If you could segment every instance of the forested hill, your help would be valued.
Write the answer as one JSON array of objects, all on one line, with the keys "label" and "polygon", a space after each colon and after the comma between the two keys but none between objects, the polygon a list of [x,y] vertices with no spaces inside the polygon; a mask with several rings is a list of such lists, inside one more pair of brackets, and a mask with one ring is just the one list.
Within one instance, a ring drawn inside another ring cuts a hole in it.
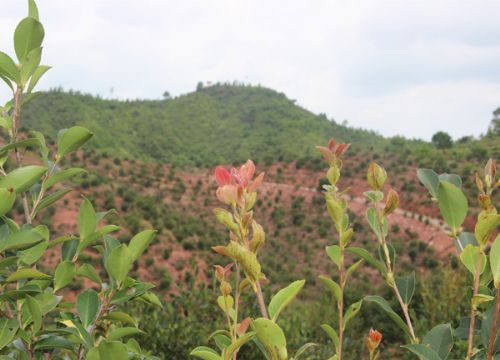
[{"label": "forested hill", "polygon": [[283,94],[264,87],[224,85],[214,85],[173,99],[121,101],[107,100],[72,92],[50,91],[33,100],[26,108],[23,116],[25,125],[56,137],[56,130],[78,124],[89,128],[97,134],[92,145],[113,154],[177,164],[211,166],[217,163],[237,162],[252,158],[258,161],[271,162],[281,160],[286,161],[316,155],[315,145],[324,143],[331,137],[357,144],[362,148],[384,144],[387,140],[371,131],[350,128],[329,120],[323,115],[316,115],[297,105]]}]

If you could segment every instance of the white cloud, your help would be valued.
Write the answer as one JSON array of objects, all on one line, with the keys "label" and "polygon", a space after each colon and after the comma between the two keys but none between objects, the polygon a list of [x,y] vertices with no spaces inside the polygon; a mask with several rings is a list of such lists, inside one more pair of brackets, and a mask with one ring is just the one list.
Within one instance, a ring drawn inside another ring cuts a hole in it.
[{"label": "white cloud", "polygon": [[[109,96],[110,87],[114,88],[114,95],[123,98],[159,98],[166,89],[175,95],[193,90],[198,81],[243,81],[268,86],[285,93],[314,112],[323,112],[339,121],[346,119],[352,124],[377,130],[387,135],[400,134],[428,138],[437,130],[445,130],[457,137],[469,134],[477,135],[485,130],[492,110],[500,105],[500,25],[496,17],[500,10],[500,2],[484,0],[472,1],[421,0],[417,1],[265,0],[85,0],[39,0],[40,13],[46,28],[45,62],[55,66],[41,84],[45,87],[59,86]],[[26,11],[19,0],[2,0],[3,11],[0,15],[0,44],[11,44],[12,31],[17,21]]]}]

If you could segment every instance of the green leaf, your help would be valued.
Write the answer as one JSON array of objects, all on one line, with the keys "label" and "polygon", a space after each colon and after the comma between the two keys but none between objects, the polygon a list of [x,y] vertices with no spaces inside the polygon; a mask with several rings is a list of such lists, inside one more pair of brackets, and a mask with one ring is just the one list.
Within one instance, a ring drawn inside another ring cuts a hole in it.
[{"label": "green leaf", "polygon": [[135,327],[137,327],[137,320],[132,317],[126,313],[118,311],[114,311],[104,317],[106,319],[117,321],[131,325]]},{"label": "green leaf", "polygon": [[88,289],[78,295],[76,305],[76,309],[84,327],[87,327],[95,320],[99,310],[99,300],[97,292],[91,289]]},{"label": "green leaf", "polygon": [[45,338],[38,341],[35,346],[35,350],[46,351],[56,349],[64,349],[72,351],[75,351],[75,344],[72,342],[62,337],[58,336],[52,336]]},{"label": "green leaf", "polygon": [[299,280],[292,283],[286,287],[277,292],[272,298],[269,304],[268,308],[269,314],[272,320],[276,321],[279,315],[284,308],[296,297],[303,287],[305,283],[305,280]]},{"label": "green leaf", "polygon": [[66,260],[59,263],[55,271],[54,280],[54,292],[55,292],[71,283],[73,279],[76,274],[76,265],[71,261]]},{"label": "green leaf", "polygon": [[100,343],[98,348],[99,350],[100,359],[104,360],[111,359],[128,359],[128,352],[127,348],[123,343],[115,341],[112,342],[104,341]]},{"label": "green leaf", "polygon": [[4,188],[0,188],[0,216],[3,216],[9,212],[12,208],[14,204],[16,199],[16,195],[15,191],[11,188],[10,189]]},{"label": "green leaf", "polygon": [[322,324],[321,327],[328,335],[330,337],[334,344],[335,345],[335,349],[337,350],[339,346],[339,338],[337,333],[330,325],[326,324]]},{"label": "green leaf", "polygon": [[379,240],[381,238],[380,223],[376,212],[374,208],[368,208],[366,215],[367,217],[368,222],[372,230],[376,235]]},{"label": "green leaf", "polygon": [[295,355],[293,358],[293,360],[299,360],[304,353],[311,348],[317,346],[317,344],[313,343],[306,343],[299,348],[295,354]]},{"label": "green leaf", "polygon": [[491,270],[493,277],[494,281],[494,285],[497,290],[500,286],[500,234],[498,234],[491,248],[490,255],[490,260]]},{"label": "green leaf", "polygon": [[39,139],[35,138],[31,138],[23,140],[17,142],[6,145],[0,148],[0,156],[4,156],[5,155],[10,151],[14,149],[17,149],[29,147],[40,147],[41,145]]},{"label": "green leaf", "polygon": [[421,360],[442,360],[436,352],[430,348],[424,345],[420,344],[408,344],[410,345],[406,345],[402,346],[402,347],[407,349],[413,353],[420,357]]},{"label": "green leaf", "polygon": [[[491,330],[496,313],[496,309],[495,305],[491,305],[483,314],[484,314],[483,318],[481,322],[481,333],[483,341],[485,348],[488,348],[490,339]],[[493,353],[497,353],[500,348],[500,332],[498,329],[495,337],[493,349]]]},{"label": "green leaf", "polygon": [[30,51],[21,67],[21,82],[24,86],[31,76],[40,64],[42,53],[42,48],[38,47]]},{"label": "green leaf", "polygon": [[19,261],[26,265],[31,265],[35,263],[41,258],[48,246],[48,242],[45,238],[41,242],[36,245],[24,250],[18,252]]},{"label": "green leaf", "polygon": [[481,245],[485,246],[490,239],[493,235],[495,231],[497,231],[500,224],[500,214],[493,213],[489,213],[479,217],[479,219],[476,224],[475,229],[475,236],[477,240]]},{"label": "green leaf", "polygon": [[93,244],[97,241],[102,238],[106,235],[112,232],[118,231],[121,228],[115,225],[107,225],[105,226],[104,226],[100,229],[84,238],[78,245],[76,253],[76,256],[80,256],[78,255],[87,247]]},{"label": "green leaf", "polygon": [[362,194],[365,196],[373,203],[382,201],[384,198],[384,193],[380,191],[367,191]]},{"label": "green leaf", "polygon": [[139,334],[144,334],[144,331],[141,330],[135,327],[124,327],[122,328],[118,328],[109,332],[106,338],[109,341],[115,341],[121,339],[121,338]]},{"label": "green leaf", "polygon": [[468,203],[467,199],[460,188],[446,181],[440,181],[438,189],[438,202],[441,213],[446,223],[455,231],[459,229],[466,217],[468,209]]},{"label": "green leaf", "polygon": [[126,277],[131,268],[133,261],[131,253],[127,246],[122,244],[113,249],[108,257],[106,261],[106,268],[111,277],[120,285]]},{"label": "green leaf", "polygon": [[78,149],[89,140],[91,139],[93,135],[90,131],[85,128],[77,126],[75,126],[68,129],[61,130],[58,135],[58,156],[62,157]]},{"label": "green leaf", "polygon": [[84,169],[80,168],[71,168],[63,170],[62,170],[54,174],[46,180],[42,187],[46,190],[49,189],[56,184],[60,182],[64,181],[81,174],[87,173],[88,172]]},{"label": "green leaf", "polygon": [[326,252],[327,254],[330,258],[337,266],[338,267],[340,267],[341,250],[339,246],[338,245],[335,245],[331,246],[327,246],[326,248]]},{"label": "green leaf", "polygon": [[9,79],[15,82],[19,82],[20,78],[20,74],[19,70],[17,66],[10,56],[5,53],[0,51],[0,74],[4,75],[5,76]]},{"label": "green leaf", "polygon": [[[0,126],[8,131],[10,131],[12,128],[12,121],[11,117],[5,117],[0,115]],[[4,160],[0,161],[0,165],[4,164],[2,162],[2,161],[6,161]],[[1,159],[5,159],[5,155],[4,157]]]},{"label": "green leaf", "polygon": [[19,327],[18,319],[8,319],[3,316],[0,318],[0,350],[11,343],[15,336]]},{"label": "green leaf", "polygon": [[404,303],[407,305],[410,303],[415,290],[415,273],[413,270],[413,272],[406,276],[400,277],[396,277],[395,281]]},{"label": "green leaf", "polygon": [[40,47],[43,41],[44,35],[44,30],[42,25],[39,21],[32,17],[28,17],[21,20],[21,21],[16,28],[14,35],[14,44],[16,55],[18,59],[21,64],[25,61],[28,54],[34,49]]},{"label": "green leaf", "polygon": [[340,287],[336,282],[325,276],[321,275],[320,274],[319,278],[331,291],[337,302],[339,302],[342,296],[342,292]]},{"label": "green leaf", "polygon": [[16,271],[10,275],[9,276],[6,281],[9,282],[14,282],[21,279],[48,279],[52,278],[50,276],[32,268],[24,268]]},{"label": "green leaf", "polygon": [[14,188],[18,194],[19,193],[24,192],[41,179],[41,178],[47,171],[47,167],[31,165],[29,166],[18,168],[14,170],[7,174],[8,175],[0,179],[0,187],[7,188]]},{"label": "green leaf", "polygon": [[193,356],[206,360],[222,360],[222,357],[214,350],[210,348],[204,346],[200,346],[191,351],[190,355]]},{"label": "green leaf", "polygon": [[428,346],[438,354],[441,359],[446,359],[451,350],[453,346],[453,338],[452,329],[450,324],[442,324],[436,326],[427,333],[422,340],[422,344]]},{"label": "green leaf", "polygon": [[153,230],[146,230],[139,233],[132,238],[128,246],[132,257],[133,261],[137,260],[147,248],[153,239],[154,235],[157,232]]},{"label": "green leaf", "polygon": [[30,94],[41,78],[51,67],[46,65],[40,65],[33,73],[27,88],[27,93]]},{"label": "green leaf", "polygon": [[[386,244],[387,250],[391,264],[394,268],[396,257],[396,252],[393,246],[389,243]],[[386,259],[385,253],[383,245],[379,245],[378,250],[377,248],[379,259],[384,265],[386,261]]]},{"label": "green leaf", "polygon": [[454,243],[457,248],[458,251],[459,249],[459,253],[469,244],[476,246],[480,245],[479,244],[476,239],[474,234],[473,234],[469,232],[461,232],[458,237],[458,239],[454,239]]},{"label": "green leaf", "polygon": [[439,183],[439,178],[437,174],[431,169],[427,169],[423,168],[417,170],[417,176],[420,181],[428,190],[433,198],[437,198],[437,195]]},{"label": "green leaf", "polygon": [[393,310],[389,303],[383,298],[375,295],[376,296],[364,296],[364,300],[369,302],[373,302],[378,305],[381,309],[385,311],[390,318],[408,335],[408,337],[412,338],[411,333],[408,327],[402,318],[395,312]]},{"label": "green leaf", "polygon": [[485,254],[480,252],[480,248],[472,245],[467,245],[464,249],[460,255],[460,260],[469,271],[474,275],[477,271],[478,261],[481,261],[480,270],[480,274],[483,273],[487,263]]},{"label": "green leaf", "polygon": [[383,263],[382,263],[377,260],[366,250],[362,248],[352,247],[348,247],[350,248],[346,248],[346,251],[352,254],[354,254],[360,257],[366,261],[368,263],[377,269],[382,275],[386,275],[386,269]]},{"label": "green leaf", "polygon": [[33,321],[33,332],[37,333],[40,329],[42,324],[42,312],[40,306],[40,304],[32,297],[28,295],[26,295],[25,302],[31,316],[31,320]]},{"label": "green leaf", "polygon": [[30,132],[30,136],[31,136],[39,141],[40,152],[43,162],[44,166],[48,166],[48,160],[49,150],[46,144],[45,136],[41,132],[33,130],[31,131]]},{"label": "green leaf", "polygon": [[7,238],[0,242],[0,252],[8,250],[21,249],[25,249],[35,245],[39,243],[44,240],[43,235],[31,229],[26,229],[10,234]]},{"label": "green leaf", "polygon": [[349,267],[346,272],[346,282],[349,277],[350,277],[352,273],[356,271],[361,264],[362,264],[364,260],[362,259],[361,259],[359,260],[350,266]]},{"label": "green leaf", "polygon": [[357,302],[350,305],[344,315],[344,319],[343,328],[345,330],[349,321],[355,317],[360,310],[362,306],[363,300],[361,300]]},{"label": "green leaf", "polygon": [[241,348],[242,346],[250,341],[255,338],[256,334],[255,332],[249,332],[240,337],[235,341],[229,345],[226,349],[224,353],[224,358],[225,360],[229,360],[233,359],[233,354]]},{"label": "green leaf", "polygon": [[41,210],[50,206],[56,202],[61,199],[70,192],[73,190],[68,188],[66,189],[60,189],[46,197],[41,200],[36,208],[35,213],[36,214]]},{"label": "green leaf", "polygon": [[39,21],[39,14],[37,6],[34,0],[29,0],[29,14],[28,16],[32,17],[37,20]]},{"label": "green leaf", "polygon": [[250,323],[252,330],[256,332],[258,339],[264,347],[269,356],[273,359],[280,360],[287,360],[288,358],[287,350],[286,345],[286,339],[284,334],[282,330],[277,324],[270,320],[265,318],[258,318]]},{"label": "green leaf", "polygon": [[80,236],[82,240],[89,236],[91,234],[95,232],[97,224],[96,214],[94,209],[90,201],[86,198],[84,198],[81,204],[78,217],[78,221]]},{"label": "green leaf", "polygon": [[61,252],[61,260],[65,261],[66,260],[73,260],[73,259],[75,255],[79,244],[80,244],[78,239],[76,238],[72,238],[74,239],[70,239],[67,241],[63,242]]},{"label": "green leaf", "polygon": [[77,275],[85,277],[99,284],[102,282],[100,277],[96,269],[90,264],[84,264],[79,267],[77,271]]},{"label": "green leaf", "polygon": [[[2,70],[0,68],[0,79],[5,82],[5,83],[11,90],[13,94],[15,91],[13,86],[11,80],[2,74]],[[4,121],[0,120],[0,127],[3,127],[7,129],[8,130],[12,128],[12,125],[7,125]],[[3,164],[6,160],[4,156],[3,160],[1,157],[0,160],[0,164]],[[0,117],[1,120],[1,118],[5,119],[7,118]]]},{"label": "green leaf", "polygon": [[495,299],[494,298],[493,296],[480,293],[478,293],[472,297],[471,302],[473,308],[477,308],[480,305],[491,301]]},{"label": "green leaf", "polygon": [[454,185],[459,188],[463,187],[462,186],[462,181],[459,175],[453,174],[444,173],[439,175],[439,180],[442,181],[446,181]]}]

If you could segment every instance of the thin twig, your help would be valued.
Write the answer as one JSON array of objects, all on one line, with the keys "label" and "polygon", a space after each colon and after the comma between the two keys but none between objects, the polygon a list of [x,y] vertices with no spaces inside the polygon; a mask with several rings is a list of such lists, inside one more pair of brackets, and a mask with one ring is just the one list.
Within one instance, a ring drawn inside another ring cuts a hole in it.
[{"label": "thin twig", "polygon": [[[471,304],[471,316],[469,329],[468,342],[468,347],[466,360],[470,360],[471,359],[473,348],[473,343],[475,323],[476,313],[476,306],[473,304]],[[480,272],[482,261],[482,257],[478,256],[478,259],[476,267],[476,271],[474,275],[474,284],[473,297],[477,295],[479,286]],[[480,255],[482,254],[482,248],[480,251]]]},{"label": "thin twig", "polygon": [[496,296],[495,311],[494,315],[491,329],[490,333],[488,350],[487,355],[487,360],[492,360],[493,358],[493,352],[497,334],[497,325],[500,312],[500,287],[498,288],[497,289]]},{"label": "thin twig", "polygon": [[258,279],[256,282],[256,294],[260,310],[263,317],[268,319],[269,317],[265,303],[261,287],[260,282]]},{"label": "thin twig", "polygon": [[397,286],[395,283],[394,272],[395,271],[394,264],[391,264],[390,255],[388,249],[384,231],[383,218],[379,208],[379,204],[378,200],[375,204],[375,210],[377,214],[380,230],[380,234],[382,246],[383,247],[387,270],[389,275],[392,277],[393,281],[392,288],[397,298],[404,315],[405,319],[411,335],[411,340],[416,342],[416,338],[411,320],[411,318],[409,314],[408,307],[404,302]]}]

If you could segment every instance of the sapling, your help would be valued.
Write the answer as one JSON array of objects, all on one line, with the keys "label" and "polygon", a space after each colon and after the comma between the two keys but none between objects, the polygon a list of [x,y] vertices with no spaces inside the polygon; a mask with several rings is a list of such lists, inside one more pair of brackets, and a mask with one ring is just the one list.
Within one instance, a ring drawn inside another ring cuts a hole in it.
[{"label": "sapling", "polygon": [[[76,126],[59,131],[55,148],[47,146],[44,134],[33,130],[27,135],[20,132],[23,107],[39,94],[33,90],[50,67],[41,64],[44,29],[39,20],[38,8],[33,0],[28,0],[29,14],[17,26],[14,35],[14,48],[17,62],[4,52],[0,52],[0,77],[12,92],[13,98],[0,108],[0,129],[8,136],[8,142],[0,148],[0,359],[87,359],[92,360],[140,358],[155,359],[142,349],[132,336],[140,333],[135,320],[123,310],[123,305],[129,301],[139,301],[160,305],[158,298],[149,290],[155,286],[134,279],[128,276],[134,261],[138,259],[153,239],[154,231],[146,230],[132,237],[128,245],[121,244],[111,235],[119,230],[118,226],[103,223],[111,212],[96,212],[89,199],[82,199],[77,221],[78,233],[54,238],[47,225],[38,222],[39,214],[52,206],[72,190],[66,182],[87,171],[80,168],[61,168],[61,161],[82,147],[93,135],[89,130]],[[70,301],[65,290],[73,283],[86,278],[93,285],[76,294],[76,302]],[[43,262],[55,249],[61,256],[52,273],[44,269]],[[91,248],[100,264],[97,268],[85,260],[84,253]],[[15,216],[14,207],[17,200],[22,203],[23,215]],[[106,270],[107,277],[100,277],[99,268]],[[23,157],[29,151],[30,156]]]},{"label": "sapling", "polygon": [[[227,328],[223,330],[217,330],[210,336],[218,347],[218,351],[206,346],[197,347],[190,354],[206,360],[235,360],[241,347],[251,341],[255,342],[266,358],[276,360],[299,359],[312,344],[306,344],[297,351],[294,357],[289,357],[285,335],[282,329],[276,322],[282,311],[298,294],[304,285],[304,280],[296,281],[275,294],[267,306],[262,290],[262,282],[265,278],[257,256],[265,242],[265,233],[261,225],[254,219],[253,208],[257,198],[257,190],[264,178],[264,173],[259,174],[254,180],[255,164],[249,160],[238,169],[232,168],[230,172],[220,166],[215,169],[215,176],[218,186],[216,193],[217,198],[220,202],[229,207],[230,211],[220,208],[214,209],[215,217],[229,232],[229,242],[224,246],[214,246],[213,251],[228,258],[230,262],[226,266],[215,265],[215,276],[219,283],[220,295],[216,301],[223,312]],[[241,308],[241,295],[247,291],[253,292],[260,311],[260,317],[255,317],[246,309]]]},{"label": "sapling", "polygon": [[359,267],[363,260],[354,263],[347,269],[345,257],[349,242],[353,235],[354,231],[349,222],[348,207],[347,201],[345,197],[346,191],[339,189],[337,185],[341,176],[342,164],[342,156],[350,145],[343,143],[337,143],[332,138],[328,143],[327,147],[319,146],[317,147],[330,167],[325,175],[329,183],[323,186],[325,199],[328,212],[335,225],[335,228],[338,235],[338,245],[327,246],[326,249],[327,254],[337,267],[339,271],[339,283],[326,276],[320,276],[320,280],[331,290],[333,297],[336,302],[338,310],[338,329],[336,332],[329,324],[323,324],[322,328],[330,337],[336,349],[336,355],[330,359],[341,360],[344,341],[344,335],[348,322],[360,311],[362,304],[362,300],[354,303],[347,307],[345,306],[344,293],[349,276]]},{"label": "sapling", "polygon": [[[467,198],[462,190],[462,179],[456,174],[436,174],[432,169],[418,169],[418,178],[429,191],[433,201],[437,202],[442,216],[449,228],[449,235],[453,240],[460,254],[460,259],[462,263],[472,275],[472,291],[470,299],[470,317],[464,321],[468,328],[466,337],[467,343],[467,350],[466,359],[479,358],[494,359],[500,348],[498,327],[497,325],[500,307],[500,237],[497,232],[500,225],[500,216],[493,202],[493,191],[500,186],[496,174],[496,160],[490,159],[485,166],[483,179],[477,173],[475,180],[478,191],[478,202],[481,208],[474,229],[474,233],[464,231],[462,226],[467,216],[469,208]],[[474,345],[475,336],[478,331],[476,324],[480,316],[482,344],[476,347]],[[491,244],[491,250],[488,255],[488,248]],[[496,234],[496,239],[491,243]]]}]

